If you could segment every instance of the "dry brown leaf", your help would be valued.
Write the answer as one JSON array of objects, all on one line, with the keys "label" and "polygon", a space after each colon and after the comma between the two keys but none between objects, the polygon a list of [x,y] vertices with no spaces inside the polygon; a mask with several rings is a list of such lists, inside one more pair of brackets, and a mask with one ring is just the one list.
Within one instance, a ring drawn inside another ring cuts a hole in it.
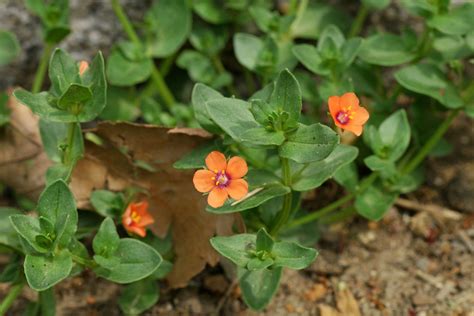
[{"label": "dry brown leaf", "polygon": [[11,116],[10,123],[4,128],[0,129],[0,182],[10,187],[14,188],[17,193],[24,195],[35,201],[45,186],[45,173],[51,162],[43,151],[38,126],[38,118],[31,112],[29,108],[19,103],[14,97],[9,98],[8,106],[11,110]]},{"label": "dry brown leaf", "polygon": [[[203,269],[206,264],[215,265],[220,258],[209,243],[209,239],[216,234],[230,234],[235,215],[217,216],[205,211],[205,198],[194,189],[192,182],[193,171],[181,171],[173,168],[172,164],[193,148],[211,137],[208,133],[198,129],[169,129],[146,125],[123,123],[101,123],[93,132],[103,140],[104,144],[100,146],[87,142],[85,158],[79,162],[73,174],[71,186],[81,208],[89,208],[89,197],[94,189],[105,189],[118,191],[130,186],[140,187],[149,191],[150,210],[157,222],[150,228],[159,236],[165,236],[171,227],[176,258],[173,270],[167,278],[171,287],[184,287],[189,280]],[[154,173],[138,167],[136,161],[145,162],[154,169]]]},{"label": "dry brown leaf", "polygon": [[347,287],[343,287],[336,291],[336,300],[337,310],[327,305],[323,304],[318,305],[320,312],[321,316],[361,316],[359,306],[351,291]]}]

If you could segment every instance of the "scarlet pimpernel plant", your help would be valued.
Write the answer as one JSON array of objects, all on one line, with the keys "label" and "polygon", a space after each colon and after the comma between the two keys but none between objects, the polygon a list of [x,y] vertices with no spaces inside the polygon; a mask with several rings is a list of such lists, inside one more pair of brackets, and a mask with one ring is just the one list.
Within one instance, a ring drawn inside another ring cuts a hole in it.
[{"label": "scarlet pimpernel plant", "polygon": [[[5,314],[26,285],[40,294],[38,300],[30,302],[31,315],[53,315],[55,285],[86,270],[101,278],[124,285],[117,304],[124,314],[137,315],[152,307],[159,299],[159,280],[184,272],[175,270],[180,259],[202,268],[187,274],[186,283],[208,263],[215,264],[218,257],[231,263],[226,265],[226,273],[238,281],[242,299],[249,308],[259,311],[265,309],[277,292],[285,269],[302,270],[318,260],[317,239],[328,224],[359,216],[372,222],[382,219],[400,195],[415,191],[424,181],[424,159],[449,153],[452,147],[443,137],[457,116],[474,117],[474,82],[469,78],[474,52],[474,4],[467,1],[455,4],[447,0],[361,0],[353,17],[350,8],[309,0],[272,1],[156,0],[146,2],[146,11],[131,23],[128,9],[117,0],[109,3],[123,31],[104,58],[101,52],[78,61],[58,45],[71,33],[68,0],[25,0],[25,5],[41,25],[43,49],[30,89],[14,88],[12,99],[26,107],[39,118],[39,134],[48,163],[42,195],[28,207],[18,198],[12,203],[29,211],[0,207],[0,243],[11,259],[0,277],[0,281],[11,283],[10,291],[0,304],[0,315]],[[371,25],[366,16],[393,6],[419,22],[420,30],[400,25]],[[15,61],[21,48],[13,31],[0,30],[0,67]],[[74,182],[74,172],[85,159],[101,166],[100,181]],[[329,182],[338,187],[337,199],[319,201],[323,207],[313,210],[305,202]],[[10,96],[0,92],[0,130],[9,128],[13,107],[7,105]],[[178,239],[189,234],[203,243],[190,255],[177,246],[194,241]],[[181,147],[150,137],[150,132],[173,140],[172,135],[189,136]],[[110,152],[123,154],[115,166],[101,160]],[[206,232],[192,229],[196,223],[188,220],[188,215],[210,225]],[[235,220],[233,228],[217,229],[221,220]],[[127,127],[127,134],[112,128],[100,134],[101,126]],[[177,206],[176,195],[196,205]],[[143,142],[143,149],[132,151],[128,146]],[[164,212],[156,205],[166,205]],[[77,205],[94,211],[77,209]],[[132,142],[127,137],[138,135]]]}]

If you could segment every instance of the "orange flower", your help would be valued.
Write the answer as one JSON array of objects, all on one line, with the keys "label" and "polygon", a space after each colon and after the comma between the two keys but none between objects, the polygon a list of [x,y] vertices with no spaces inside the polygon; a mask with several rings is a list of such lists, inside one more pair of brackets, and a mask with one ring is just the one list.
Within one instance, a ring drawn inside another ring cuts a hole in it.
[{"label": "orange flower", "polygon": [[145,227],[149,225],[154,223],[153,217],[149,214],[148,209],[148,202],[144,201],[137,203],[130,203],[127,208],[122,217],[122,223],[124,227],[128,232],[136,234],[141,237],[146,237],[146,231]]},{"label": "orange flower", "polygon": [[205,159],[207,169],[200,170],[196,171],[193,178],[193,182],[196,190],[203,193],[210,192],[208,196],[208,204],[215,208],[221,207],[229,197],[238,200],[242,199],[248,192],[248,183],[242,178],[247,174],[248,170],[246,161],[240,157],[236,156],[227,161],[225,156],[221,152],[213,151]]},{"label": "orange flower", "polygon": [[82,76],[89,67],[89,65],[87,61],[81,61],[79,65],[79,75]]},{"label": "orange flower", "polygon": [[369,114],[367,110],[359,105],[359,100],[354,93],[350,92],[351,93],[346,93],[340,97],[338,96],[333,96],[329,97],[328,101],[330,113],[336,125],[341,128],[353,132],[355,135],[360,136],[363,130],[363,126],[369,118]]}]

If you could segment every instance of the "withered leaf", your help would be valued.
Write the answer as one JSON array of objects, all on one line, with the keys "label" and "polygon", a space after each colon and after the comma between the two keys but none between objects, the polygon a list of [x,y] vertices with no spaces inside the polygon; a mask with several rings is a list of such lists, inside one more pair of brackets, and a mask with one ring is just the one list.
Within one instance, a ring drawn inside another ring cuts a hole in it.
[{"label": "withered leaf", "polygon": [[[100,146],[87,141],[85,158],[79,162],[73,174],[71,186],[81,208],[90,208],[89,197],[93,190],[100,189],[119,191],[131,186],[137,186],[149,192],[150,211],[155,218],[155,223],[151,228],[153,232],[163,238],[171,227],[176,258],[173,270],[167,278],[171,287],[184,287],[189,280],[203,269],[206,264],[215,265],[220,258],[209,243],[209,239],[216,234],[230,234],[235,215],[217,216],[205,211],[205,198],[194,189],[192,182],[193,171],[175,170],[171,165],[192,149],[209,139],[211,135],[200,129],[177,128],[173,129],[127,123],[101,123],[93,132],[104,142]],[[137,161],[148,164],[152,170],[140,167]]]}]

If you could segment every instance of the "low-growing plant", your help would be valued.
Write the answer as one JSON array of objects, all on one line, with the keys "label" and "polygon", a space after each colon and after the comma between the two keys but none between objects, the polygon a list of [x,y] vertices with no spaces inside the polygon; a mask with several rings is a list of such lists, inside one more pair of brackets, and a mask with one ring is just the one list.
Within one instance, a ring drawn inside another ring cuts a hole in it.
[{"label": "low-growing plant", "polygon": [[[11,208],[2,208],[0,214],[0,243],[8,248],[11,260],[0,276],[0,281],[11,283],[10,291],[0,305],[0,315],[6,312],[25,284],[39,293],[39,299],[28,306],[29,315],[54,315],[54,285],[87,269],[112,282],[126,284],[118,301],[119,306],[125,314],[139,314],[155,304],[159,297],[158,280],[165,278],[173,268],[174,256],[170,232],[163,240],[146,228],[161,221],[149,213],[148,192],[132,185],[122,192],[96,188],[88,198],[96,213],[78,210],[70,186],[76,165],[85,155],[83,124],[94,124],[97,120],[136,121],[139,117],[150,124],[172,127],[198,127],[206,131],[206,141],[174,162],[174,168],[195,173],[190,181],[207,202],[206,211],[215,215],[232,214],[243,221],[244,227],[236,225],[232,235],[216,235],[208,241],[224,260],[232,261],[244,302],[253,310],[263,310],[277,291],[284,268],[299,270],[310,266],[319,254],[313,247],[323,226],[358,215],[373,221],[381,220],[400,195],[416,190],[424,181],[423,162],[427,157],[449,153],[450,144],[442,138],[456,117],[462,113],[472,118],[474,114],[474,83],[466,78],[474,53],[474,5],[470,2],[454,7],[447,1],[400,1],[400,6],[424,23],[421,35],[408,28],[399,33],[379,32],[369,26],[362,37],[361,32],[368,13],[388,7],[390,1],[362,1],[352,25],[348,14],[334,6],[307,0],[285,2],[279,6],[272,1],[154,1],[142,20],[132,25],[118,0],[111,0],[112,7],[128,38],[114,44],[106,63],[100,51],[90,63],[76,60],[56,45],[70,33],[68,1],[27,0],[27,7],[41,19],[45,46],[31,91],[19,88],[14,91],[13,96],[40,118],[39,129],[44,150],[52,162],[45,176],[45,188],[32,212],[27,213]],[[339,198],[316,210],[308,209],[304,201],[308,193],[333,180],[344,189]],[[11,62],[18,54],[18,43],[10,33],[1,31],[0,36],[0,66]],[[0,95],[0,127],[9,125],[8,97]],[[133,160],[134,167],[152,173],[160,171],[145,161]],[[104,145],[100,137],[89,131],[87,138],[98,146]],[[46,71],[49,77],[50,89],[41,92]]]}]

